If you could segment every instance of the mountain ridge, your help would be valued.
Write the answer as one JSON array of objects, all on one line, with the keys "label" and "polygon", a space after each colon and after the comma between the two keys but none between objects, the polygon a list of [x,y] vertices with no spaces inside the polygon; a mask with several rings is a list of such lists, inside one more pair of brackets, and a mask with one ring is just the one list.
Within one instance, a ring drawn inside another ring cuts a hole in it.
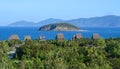
[{"label": "mountain ridge", "polygon": [[26,21],[24,20],[20,20],[22,21],[18,21],[14,23],[9,24],[8,26],[13,27],[26,27],[27,25],[32,26],[37,25],[33,22]]},{"label": "mountain ridge", "polygon": [[7,26],[17,26],[15,25],[20,26],[33,26],[31,27],[38,26],[39,27],[44,25],[56,23],[64,22],[69,23],[78,27],[120,27],[120,16],[112,15],[108,15],[106,16],[96,17],[84,18],[80,18],[68,20],[57,19],[51,18],[40,21],[36,23],[32,22],[24,21],[24,25],[23,23],[20,23],[23,21],[16,22],[9,25]]}]

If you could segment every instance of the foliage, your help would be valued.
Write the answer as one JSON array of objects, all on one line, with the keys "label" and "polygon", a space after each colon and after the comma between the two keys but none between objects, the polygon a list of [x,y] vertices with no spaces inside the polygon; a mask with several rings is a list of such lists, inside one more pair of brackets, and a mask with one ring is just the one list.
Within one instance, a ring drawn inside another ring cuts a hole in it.
[{"label": "foliage", "polygon": [[[120,69],[120,40],[119,38],[115,38],[103,39],[102,38],[98,39],[80,38],[82,39],[72,40],[49,40],[45,41],[35,40],[27,40],[22,42],[17,40],[9,41],[1,41],[0,44],[0,69]],[[8,56],[8,52],[12,50],[11,47],[15,47],[16,49],[15,57],[13,59],[9,59]],[[18,45],[20,46],[17,46]]]}]

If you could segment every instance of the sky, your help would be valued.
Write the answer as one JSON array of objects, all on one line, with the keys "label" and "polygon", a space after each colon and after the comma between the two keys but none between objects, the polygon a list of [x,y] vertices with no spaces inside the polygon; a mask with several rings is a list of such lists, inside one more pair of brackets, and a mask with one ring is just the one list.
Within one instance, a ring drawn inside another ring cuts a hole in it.
[{"label": "sky", "polygon": [[110,15],[116,15],[120,16],[120,0],[0,0],[0,26],[5,26],[9,24],[14,22],[23,20],[35,22],[39,22],[39,21],[50,18],[62,19],[66,20],[80,18],[86,18],[99,16]]}]

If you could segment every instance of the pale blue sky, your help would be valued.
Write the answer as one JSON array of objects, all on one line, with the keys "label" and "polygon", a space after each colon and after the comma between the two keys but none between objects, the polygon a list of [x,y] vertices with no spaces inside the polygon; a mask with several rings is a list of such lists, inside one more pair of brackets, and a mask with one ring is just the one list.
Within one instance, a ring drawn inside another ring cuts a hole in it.
[{"label": "pale blue sky", "polygon": [[22,20],[24,20],[36,22],[49,18],[66,19],[64,20],[79,18],[84,18],[97,16],[112,15],[116,15],[120,16],[120,0],[0,0],[0,25],[3,26],[4,26],[10,23]]}]

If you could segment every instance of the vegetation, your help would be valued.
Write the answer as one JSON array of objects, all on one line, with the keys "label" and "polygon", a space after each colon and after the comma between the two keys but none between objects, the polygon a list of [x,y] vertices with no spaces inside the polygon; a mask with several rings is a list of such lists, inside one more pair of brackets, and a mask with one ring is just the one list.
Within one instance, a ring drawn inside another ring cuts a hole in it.
[{"label": "vegetation", "polygon": [[[49,40],[45,41],[35,40],[27,40],[23,42],[19,40],[15,40],[1,41],[0,44],[0,69],[120,69],[120,38],[116,38],[102,39],[103,38],[98,39],[80,38],[82,39],[72,40]],[[8,58],[8,52],[12,50],[13,47],[16,47],[16,53],[13,59]]]},{"label": "vegetation", "polygon": [[50,24],[40,27],[39,31],[40,30],[42,30],[46,31],[50,30],[59,31],[65,31],[69,30],[67,31],[72,30],[81,30],[79,28],[75,26],[68,23],[57,23],[55,24]]}]

